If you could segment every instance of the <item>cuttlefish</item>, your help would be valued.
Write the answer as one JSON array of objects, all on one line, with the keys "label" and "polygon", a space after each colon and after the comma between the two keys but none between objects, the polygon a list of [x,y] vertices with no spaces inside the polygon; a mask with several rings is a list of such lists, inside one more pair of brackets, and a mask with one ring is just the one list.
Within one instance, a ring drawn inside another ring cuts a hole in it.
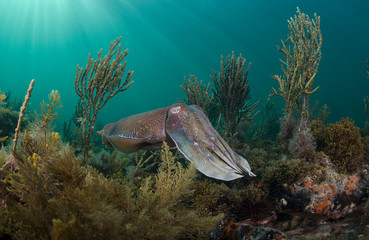
[{"label": "cuttlefish", "polygon": [[178,103],[168,107],[154,110],[138,114],[124,118],[114,123],[107,124],[102,130],[97,132],[102,136],[103,143],[108,147],[114,147],[120,151],[128,153],[137,151],[141,149],[151,150],[160,148],[164,140],[170,146],[176,146],[186,159],[193,163],[198,170],[207,176],[213,178],[228,181],[243,177],[244,173],[248,173],[249,176],[254,176],[246,159],[234,152],[213,127],[201,108],[196,105],[187,105]]}]

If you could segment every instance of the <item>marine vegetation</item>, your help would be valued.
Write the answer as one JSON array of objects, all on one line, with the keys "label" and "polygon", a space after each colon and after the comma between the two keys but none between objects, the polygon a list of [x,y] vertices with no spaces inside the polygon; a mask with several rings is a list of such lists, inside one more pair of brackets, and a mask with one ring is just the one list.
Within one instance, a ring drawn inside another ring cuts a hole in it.
[{"label": "marine vegetation", "polygon": [[[6,95],[5,94],[0,92],[0,106],[3,105],[7,104],[3,101],[6,99]],[[6,141],[5,140],[9,137],[7,136],[3,136],[5,137],[0,137],[0,142]],[[0,113],[5,112],[5,110],[1,108],[0,109]],[[1,134],[3,130],[0,129],[0,134]]]},{"label": "marine vegetation", "polygon": [[326,130],[326,146],[324,152],[331,157],[333,163],[338,172],[343,173],[352,173],[356,171],[362,167],[364,163],[364,150],[363,145],[361,141],[360,131],[358,127],[354,126],[354,122],[348,118],[345,118],[334,124],[329,124]]},{"label": "marine vegetation", "polygon": [[244,172],[250,176],[254,176],[246,159],[234,152],[213,127],[201,108],[195,105],[188,106],[182,103],[178,103],[166,108],[162,108],[138,114],[122,119],[115,123],[108,123],[102,130],[98,132],[102,137],[103,143],[108,147],[114,147],[120,151],[128,153],[137,151],[141,149],[154,150],[161,146],[162,142],[166,141],[172,146],[176,146],[186,159],[193,163],[199,171],[209,177],[227,181],[243,177]]},{"label": "marine vegetation", "polygon": [[208,179],[203,180],[205,181],[195,181],[194,188],[195,191],[193,201],[197,211],[204,215],[213,216],[226,212],[229,207],[232,198],[232,194],[231,189],[228,188],[224,183],[220,184],[215,183]]},{"label": "marine vegetation", "polygon": [[301,158],[305,158],[305,160],[312,162],[315,160],[316,152],[316,142],[314,137],[311,131],[311,129],[308,125],[308,121],[303,118],[302,117],[299,121],[292,138],[289,142],[288,151],[292,154],[294,158],[298,159]]},{"label": "marine vegetation", "polygon": [[186,98],[182,100],[185,104],[190,105],[197,105],[203,109],[206,113],[209,105],[213,104],[214,94],[209,95],[210,85],[210,81],[207,85],[203,84],[202,80],[199,82],[195,76],[191,74],[189,79],[184,78],[183,86],[179,86],[182,88],[186,95]]},{"label": "marine vegetation", "polygon": [[6,95],[5,94],[0,92],[0,105],[2,105],[7,104],[3,101],[6,99]]},{"label": "marine vegetation", "polygon": [[220,72],[218,72],[213,70],[213,74],[211,78],[214,84],[214,101],[217,105],[224,119],[226,136],[232,137],[236,134],[239,123],[243,121],[250,121],[259,113],[254,111],[259,104],[260,100],[252,104],[249,100],[251,99],[249,85],[247,79],[249,68],[250,70],[251,62],[245,71],[246,59],[242,57],[241,53],[237,60],[233,51],[232,55],[228,55],[225,60],[223,56],[221,56]]},{"label": "marine vegetation", "polygon": [[[81,122],[84,148],[84,160],[87,161],[91,138],[94,131],[94,126],[97,119],[98,111],[102,109],[109,99],[113,97],[118,93],[127,90],[132,84],[131,78],[133,74],[133,71],[129,71],[126,76],[124,81],[121,80],[125,73],[126,62],[121,63],[128,54],[128,49],[121,52],[120,38],[110,43],[109,53],[103,58],[101,58],[102,48],[98,53],[98,59],[94,61],[91,57],[91,52],[90,54],[85,69],[81,68],[77,65],[77,68],[75,80],[75,90],[81,101],[83,110],[83,118]],[[115,49],[118,44],[118,48],[116,51]],[[115,59],[111,59],[115,56]]]},{"label": "marine vegetation", "polygon": [[284,56],[285,60],[281,60],[283,76],[275,75],[273,77],[279,84],[279,91],[273,88],[271,93],[278,96],[282,96],[285,102],[285,112],[289,113],[296,109],[297,114],[297,118],[306,117],[308,112],[310,94],[314,93],[318,88],[312,89],[314,81],[319,65],[321,58],[322,35],[320,29],[320,18],[314,13],[314,19],[312,19],[306,14],[301,12],[299,8],[297,8],[297,14],[287,22],[290,33],[286,40],[281,40],[283,47],[277,46],[277,48]]},{"label": "marine vegetation", "polygon": [[184,168],[174,157],[170,151],[168,145],[164,143],[161,152],[161,163],[156,174],[146,177],[139,186],[132,188],[130,183],[112,180],[105,177],[90,166],[83,166],[70,147],[62,143],[60,136],[57,132],[53,132],[51,124],[57,115],[55,111],[60,106],[60,96],[55,90],[49,97],[49,104],[43,104],[41,113],[31,129],[20,134],[18,146],[12,153],[7,153],[2,150],[0,156],[0,163],[8,162],[11,157],[17,161],[17,170],[13,170],[8,164],[0,170],[0,186],[1,190],[0,199],[0,237],[15,239],[143,239],[155,239],[202,238],[221,218],[222,214],[211,217],[201,217],[192,206],[181,200],[191,197],[194,176],[196,171],[194,165]]},{"label": "marine vegetation", "polygon": [[[24,117],[24,113],[26,109],[28,103],[31,97],[31,95],[34,85],[35,81],[34,79],[30,82],[25,99],[21,108],[20,107],[20,111],[17,126],[15,130],[15,134],[13,142],[12,154],[14,154],[16,150],[17,144],[17,143],[21,129],[21,125],[23,117]],[[39,120],[38,118],[37,120]]]},{"label": "marine vegetation", "polygon": [[[255,110],[260,101],[252,104],[247,77],[250,66],[241,55],[236,58],[234,53],[222,59],[219,72],[213,71],[212,82],[205,84],[192,75],[181,86],[186,95],[182,103],[134,115],[104,126],[99,123],[98,113],[113,96],[130,88],[133,71],[125,72],[127,51],[121,51],[120,37],[111,43],[108,54],[102,59],[100,50],[96,61],[90,55],[85,69],[77,67],[75,87],[79,100],[70,121],[65,123],[62,134],[56,131],[55,120],[62,105],[60,92],[54,89],[41,104],[41,110],[32,122],[25,126],[25,112],[34,84],[32,80],[20,112],[12,111],[3,103],[9,100],[0,92],[0,114],[11,112],[13,116],[1,115],[14,124],[2,133],[9,137],[0,150],[0,239],[222,239],[233,238],[287,239],[282,230],[291,238],[302,239],[314,230],[330,234],[342,231],[357,224],[367,233],[369,205],[368,197],[369,177],[368,172],[369,134],[355,126],[353,121],[347,118],[331,125],[327,121],[327,106],[317,115],[309,106],[309,96],[318,89],[313,87],[321,56],[320,18],[316,15],[311,19],[297,8],[297,14],[289,22],[290,34],[278,49],[286,57],[282,62],[283,75],[272,77],[279,82],[279,90],[273,88],[272,93],[261,108],[260,122],[250,121],[259,113]],[[284,99],[285,109],[277,111],[276,95]],[[94,136],[98,136],[100,143],[115,149],[107,149],[98,145]],[[369,120],[369,100],[366,99],[366,113]],[[256,122],[255,126],[246,133],[245,129]],[[12,135],[15,131],[13,143],[9,140]],[[278,123],[279,114],[285,115]],[[0,124],[9,124],[1,118]],[[247,172],[251,177],[242,178]]]},{"label": "marine vegetation", "polygon": [[240,124],[238,138],[239,140],[243,135],[246,141],[246,139],[251,142],[263,141],[267,140],[271,142],[275,142],[275,137],[280,130],[280,126],[279,121],[281,114],[277,105],[277,100],[275,96],[268,96],[264,101],[259,108],[260,111],[254,122],[245,122]]},{"label": "marine vegetation", "polygon": [[210,87],[210,83],[204,85],[202,81],[199,82],[194,75],[190,75],[190,79],[184,78],[184,82],[182,88],[186,95],[186,97],[183,102],[190,105],[197,105],[202,108],[212,124],[216,127],[217,130],[225,131],[224,135],[228,137],[234,137],[237,133],[237,128],[241,122],[251,122],[260,111],[254,112],[261,100],[259,100],[253,104],[249,101],[251,98],[249,85],[247,79],[248,72],[251,65],[251,62],[245,71],[246,59],[242,57],[241,53],[237,60],[233,51],[231,55],[227,56],[225,60],[223,56],[221,56],[221,64],[219,72],[213,70],[213,75],[211,77],[214,87],[212,90],[213,94],[209,93]]},{"label": "marine vegetation", "polygon": [[311,128],[311,132],[316,142],[316,146],[317,146],[316,150],[319,151],[321,151],[326,148],[326,125],[323,120],[319,119],[313,119],[310,123]]},{"label": "marine vegetation", "polygon": [[322,35],[320,29],[320,18],[315,14],[313,20],[306,14],[301,12],[297,7],[297,14],[287,22],[290,33],[286,40],[282,40],[282,47],[278,46],[276,47],[284,56],[285,60],[281,60],[283,75],[274,75],[273,77],[279,84],[279,89],[272,88],[272,94],[283,97],[285,104],[285,116],[281,118],[281,128],[278,140],[283,153],[288,153],[289,141],[294,137],[296,141],[295,133],[304,138],[301,142],[311,142],[310,148],[315,151],[313,141],[306,139],[312,137],[309,126],[305,124],[301,126],[306,126],[304,130],[295,129],[294,111],[296,111],[296,116],[299,121],[299,125],[309,120],[309,99],[311,94],[315,92],[318,88],[312,88],[321,58]]}]

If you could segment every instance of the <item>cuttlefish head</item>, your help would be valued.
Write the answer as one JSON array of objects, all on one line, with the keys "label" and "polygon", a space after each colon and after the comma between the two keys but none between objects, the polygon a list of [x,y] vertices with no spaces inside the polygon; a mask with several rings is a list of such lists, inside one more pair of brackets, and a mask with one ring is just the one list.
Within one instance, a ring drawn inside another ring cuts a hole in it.
[{"label": "cuttlefish head", "polygon": [[213,127],[201,108],[195,105],[188,106],[183,104],[175,104],[170,107],[168,111],[168,117],[166,123],[166,131],[184,157],[195,164],[197,169],[204,174],[210,177],[222,180],[231,180],[243,177],[243,173],[247,173],[251,176],[255,176],[251,171],[248,162],[242,157],[233,151]]}]

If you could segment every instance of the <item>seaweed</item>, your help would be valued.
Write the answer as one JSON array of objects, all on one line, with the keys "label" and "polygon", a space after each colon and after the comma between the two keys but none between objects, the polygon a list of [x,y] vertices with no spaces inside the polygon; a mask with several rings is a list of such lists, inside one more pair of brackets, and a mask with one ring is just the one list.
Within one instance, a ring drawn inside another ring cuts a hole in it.
[{"label": "seaweed", "polygon": [[249,63],[245,71],[246,64],[246,60],[241,53],[237,60],[233,51],[232,54],[227,56],[225,60],[223,56],[221,56],[220,72],[213,71],[211,78],[214,84],[215,89],[213,90],[214,94],[214,101],[223,117],[225,125],[226,136],[233,137],[236,133],[238,125],[243,121],[250,121],[254,119],[259,112],[255,110],[261,100],[261,99],[252,104],[250,101],[251,97],[249,84],[247,78],[251,63]]},{"label": "seaweed", "polygon": [[263,181],[264,185],[269,186],[270,191],[277,192],[285,184],[289,185],[303,179],[306,175],[313,174],[317,170],[315,165],[306,161],[305,159],[297,159],[287,160],[283,159],[266,168],[266,172],[264,174]]},{"label": "seaweed", "polygon": [[[5,94],[0,92],[0,105],[5,105],[6,103],[5,104],[4,100],[6,97],[6,95]],[[7,136],[3,136],[5,137],[0,137],[0,142],[6,141],[5,140],[9,137]],[[0,108],[0,115],[2,112],[6,112],[6,109],[4,109]],[[3,130],[1,130],[2,129],[4,128],[2,127],[0,128],[0,134],[1,134]]]},{"label": "seaweed", "polygon": [[5,94],[0,92],[0,105],[4,105],[7,103],[3,101],[6,99],[6,95]]},{"label": "seaweed", "polygon": [[241,135],[245,135],[248,140],[253,142],[258,141],[276,141],[275,137],[278,133],[280,129],[279,122],[280,117],[281,114],[277,111],[276,107],[277,102],[275,96],[269,96],[264,102],[260,108],[260,112],[257,117],[257,121],[253,123],[249,122],[245,122],[245,126],[240,125],[240,129],[238,137]]},{"label": "seaweed", "polygon": [[315,119],[310,122],[311,130],[311,132],[316,142],[317,150],[317,151],[321,151],[326,148],[327,138],[326,140],[327,134],[326,130],[327,130],[325,123],[324,122],[324,121],[318,118],[319,119]]},{"label": "seaweed", "polygon": [[288,148],[289,143],[292,138],[295,131],[296,126],[294,117],[293,116],[292,112],[287,112],[280,120],[280,131],[277,136],[277,142],[280,147],[280,149],[283,154],[287,154],[289,153]]},{"label": "seaweed", "polygon": [[288,146],[289,151],[296,159],[303,158],[308,161],[313,163],[316,157],[316,143],[312,133],[311,134],[311,129],[308,125],[308,121],[302,117],[299,121],[298,124],[298,128],[296,128],[296,132],[294,133],[293,137],[289,142],[289,148]]},{"label": "seaweed", "polygon": [[279,83],[279,89],[272,88],[272,94],[283,97],[285,104],[285,109],[286,114],[291,114],[295,109],[298,120],[302,117],[308,118],[309,99],[311,94],[315,92],[320,87],[312,88],[321,58],[322,35],[320,28],[320,17],[314,14],[314,18],[310,18],[307,14],[301,12],[299,8],[297,8],[297,14],[292,17],[288,20],[288,26],[290,33],[286,40],[281,40],[282,46],[277,46],[277,48],[284,56],[285,60],[281,60],[283,75],[275,75],[271,77]]},{"label": "seaweed", "polygon": [[[117,181],[113,178],[108,178],[90,166],[83,166],[70,147],[62,143],[60,136],[57,132],[52,132],[51,124],[55,118],[55,112],[51,111],[57,105],[51,104],[46,104],[30,131],[25,130],[21,135],[18,149],[9,155],[2,150],[0,156],[1,163],[15,157],[17,164],[17,170],[6,167],[0,171],[1,184],[0,231],[0,236],[15,239],[110,239],[157,239],[198,238],[206,236],[207,232],[219,221],[222,215],[210,217],[201,215],[189,204],[183,200],[193,195],[193,181],[196,171],[194,166],[185,169],[175,158],[170,151],[168,146],[164,143],[161,152],[161,163],[156,174],[145,177],[136,187],[124,181]],[[139,165],[146,162],[143,158],[138,160]],[[49,97],[51,103],[54,99]]]},{"label": "seaweed", "polygon": [[363,166],[364,162],[364,148],[361,139],[359,128],[355,126],[353,121],[348,118],[345,118],[334,124],[329,124],[326,130],[326,146],[324,152],[331,157],[333,163],[336,170],[341,173],[352,173],[358,170]]},{"label": "seaweed", "polygon": [[83,143],[84,162],[88,159],[90,145],[92,136],[94,132],[94,126],[97,119],[98,112],[104,107],[108,100],[115,96],[115,95],[128,89],[134,82],[130,81],[134,71],[128,71],[124,80],[122,82],[122,79],[125,74],[126,64],[128,62],[123,62],[124,58],[128,55],[128,49],[122,52],[120,41],[122,37],[120,37],[110,43],[109,53],[101,59],[102,49],[97,54],[97,60],[93,60],[90,53],[88,59],[85,69],[82,68],[77,65],[77,69],[75,81],[75,90],[80,99],[83,111],[83,118],[81,122]]},{"label": "seaweed", "polygon": [[186,97],[183,101],[185,104],[190,105],[197,105],[200,107],[207,113],[207,107],[212,104],[214,104],[213,100],[214,96],[214,94],[210,95],[209,93],[210,85],[210,81],[207,85],[203,83],[201,79],[200,83],[194,75],[190,75],[190,79],[187,80],[185,76],[183,86],[182,85],[180,86],[185,93]]},{"label": "seaweed", "polygon": [[267,198],[267,193],[259,186],[255,184],[249,184],[246,188],[238,192],[238,195],[242,197],[239,205],[235,208],[236,212],[241,219],[251,219],[255,221],[263,219],[270,216],[273,210],[273,205]]},{"label": "seaweed", "polygon": [[208,179],[203,180],[205,181],[196,181],[194,188],[195,189],[193,201],[196,208],[198,212],[204,215],[210,216],[214,216],[222,213],[226,213],[230,205],[231,191],[225,184],[218,184],[213,182]]}]

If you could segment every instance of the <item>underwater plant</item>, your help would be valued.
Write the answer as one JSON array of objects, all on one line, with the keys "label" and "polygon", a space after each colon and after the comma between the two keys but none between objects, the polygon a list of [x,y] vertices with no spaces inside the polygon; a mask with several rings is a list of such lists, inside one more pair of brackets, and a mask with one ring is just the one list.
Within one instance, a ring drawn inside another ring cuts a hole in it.
[{"label": "underwater plant", "polygon": [[186,79],[186,77],[184,77],[184,82],[182,87],[182,85],[180,86],[185,93],[186,95],[186,99],[183,99],[183,102],[188,105],[197,105],[201,107],[202,109],[206,110],[208,106],[209,105],[213,103],[214,94],[213,93],[210,97],[209,91],[210,87],[210,81],[207,85],[203,84],[202,80],[201,79],[200,83],[194,75],[190,75],[190,79]]},{"label": "underwater plant", "polygon": [[273,205],[267,198],[267,193],[262,189],[254,184],[249,184],[244,190],[239,191],[238,195],[242,196],[239,201],[239,206],[234,210],[238,211],[236,212],[242,220],[247,219],[251,219],[254,221],[263,219],[266,217],[270,216],[273,210]]},{"label": "underwater plant", "polygon": [[[5,94],[0,92],[0,105],[2,105],[6,104],[4,101],[6,97],[6,96]],[[9,136],[4,136],[6,137],[0,137],[0,142],[1,142],[5,141],[8,137]],[[4,111],[4,109],[0,109],[0,113]],[[1,135],[2,131],[0,128],[0,133]]]},{"label": "underwater plant", "polygon": [[326,130],[327,129],[325,124],[323,120],[319,119],[315,119],[310,122],[311,132],[316,142],[316,149],[317,151],[321,151],[324,149],[325,149],[327,141],[326,139],[327,135]]},{"label": "underwater plant", "polygon": [[303,131],[295,131],[294,111],[296,111],[296,116],[298,120],[306,121],[310,119],[309,112],[309,102],[310,94],[314,93],[319,87],[312,89],[314,81],[319,65],[321,58],[322,35],[320,29],[320,18],[315,14],[312,20],[307,14],[303,13],[297,7],[297,14],[287,22],[290,33],[286,40],[281,40],[283,47],[277,46],[277,48],[284,56],[285,60],[281,60],[282,66],[283,76],[275,75],[271,77],[279,82],[279,89],[272,88],[272,95],[283,97],[285,104],[285,116],[281,118],[281,129],[278,135],[278,141],[283,153],[287,153],[291,140],[294,145],[293,138],[296,132],[301,132],[295,138],[302,137],[301,133],[304,132],[305,140],[302,142],[312,142],[305,137],[313,138],[308,127]]},{"label": "underwater plant", "polygon": [[301,12],[299,8],[297,8],[297,14],[287,22],[290,33],[286,40],[281,40],[283,47],[277,46],[277,48],[284,56],[285,60],[281,60],[282,66],[283,76],[275,75],[271,77],[279,82],[279,91],[273,88],[272,89],[272,94],[283,97],[285,104],[284,112],[288,113],[296,110],[297,119],[303,116],[307,118],[310,94],[314,93],[319,87],[312,89],[314,81],[319,65],[321,58],[322,35],[320,29],[320,17],[314,14],[314,19],[312,19],[306,14]]},{"label": "underwater plant", "polygon": [[[146,177],[135,186],[130,183],[109,179],[90,166],[83,165],[75,155],[70,147],[62,142],[59,133],[53,131],[52,124],[57,115],[56,110],[61,106],[60,95],[56,90],[49,95],[49,103],[42,102],[41,111],[30,129],[19,134],[18,148],[14,148],[8,155],[3,148],[0,152],[0,162],[3,163],[14,157],[17,161],[17,168],[15,172],[9,165],[4,165],[0,170],[0,238],[19,239],[152,239],[205,238],[208,232],[224,215],[208,216],[201,216],[190,203],[184,201],[193,195],[193,180],[197,171],[193,165],[186,168],[176,161],[167,144],[163,143],[161,154],[161,163],[156,174]],[[136,159],[138,166],[147,165],[149,160],[142,158]],[[29,101],[30,94],[34,81],[26,97]]]},{"label": "underwater plant", "polygon": [[369,96],[367,96],[362,100],[364,100],[364,104],[366,117],[364,129],[364,133],[365,135],[369,135]]},{"label": "underwater plant", "polygon": [[216,126],[216,129],[219,129],[221,123],[220,114],[219,110],[217,106],[214,102],[214,94],[209,94],[210,88],[210,83],[204,85],[201,79],[200,83],[194,75],[190,75],[190,79],[184,78],[184,84],[180,86],[185,93],[186,94],[186,98],[182,100],[185,104],[190,105],[197,105],[201,107],[204,111],[207,116],[214,127]]},{"label": "underwater plant", "polygon": [[293,118],[292,112],[289,112],[280,118],[280,131],[277,135],[277,141],[279,145],[282,152],[282,153],[287,154],[288,152],[289,141],[293,138],[295,131],[296,126],[294,116]]},{"label": "underwater plant", "polygon": [[253,104],[249,101],[251,98],[249,85],[247,79],[249,68],[250,70],[251,62],[245,71],[246,59],[242,57],[241,53],[237,60],[233,51],[232,55],[228,55],[225,60],[223,56],[221,56],[220,72],[218,72],[213,70],[213,76],[210,77],[213,81],[215,89],[213,90],[214,94],[214,101],[217,105],[223,118],[224,118],[226,135],[232,137],[235,133],[240,122],[245,121],[251,121],[260,111],[254,112],[255,108],[257,107],[261,100],[259,100]]},{"label": "underwater plant", "polygon": [[194,202],[193,204],[196,208],[198,212],[204,215],[211,216],[215,216],[222,213],[226,212],[232,196],[231,191],[224,183],[220,184],[215,183],[209,180],[208,178],[203,181],[195,181],[194,188],[194,198],[191,200]]},{"label": "underwater plant", "polygon": [[17,143],[19,136],[21,126],[23,117],[24,117],[24,113],[26,109],[28,103],[30,99],[32,91],[34,86],[35,80],[31,80],[31,81],[26,94],[25,99],[21,108],[20,107],[20,111],[17,126],[15,130],[15,136],[14,136],[12,152],[13,153],[16,151]]},{"label": "underwater plant", "polygon": [[6,94],[6,103],[5,107],[11,111],[19,111],[23,103],[22,97],[14,95],[13,94],[11,91],[7,91]]},{"label": "underwater plant", "polygon": [[[91,138],[94,131],[94,126],[97,119],[98,112],[102,109],[109,99],[113,97],[118,93],[127,90],[132,85],[133,81],[130,81],[134,71],[128,71],[128,72],[123,82],[122,79],[125,73],[126,62],[121,63],[128,54],[128,49],[122,52],[120,41],[122,37],[120,37],[110,43],[109,53],[103,58],[101,58],[102,48],[97,54],[99,59],[93,60],[90,52],[85,69],[81,68],[77,64],[77,68],[75,80],[75,91],[80,98],[83,110],[83,118],[81,122],[84,148],[84,160],[87,161]],[[116,51],[115,48],[119,45]],[[115,59],[111,59],[115,56]]]},{"label": "underwater plant", "polygon": [[311,130],[308,125],[308,121],[303,118],[301,118],[298,123],[298,127],[296,128],[292,138],[289,142],[289,146],[288,147],[289,151],[296,159],[303,158],[308,161],[312,162],[315,160],[316,152],[316,142],[312,133]]},{"label": "underwater plant", "polygon": [[49,103],[47,103],[43,100],[41,104],[41,113],[39,116],[36,112],[36,117],[35,121],[33,125],[33,131],[40,131],[43,129],[49,128],[54,129],[51,125],[51,123],[55,120],[58,115],[59,114],[55,111],[57,110],[62,107],[63,107],[61,100],[60,94],[58,90],[52,90],[50,94],[48,95]]},{"label": "underwater plant", "polygon": [[[239,139],[241,135],[246,135],[248,140],[252,142],[259,141],[264,141],[266,140],[275,142],[275,137],[278,133],[280,129],[279,118],[280,120],[281,115],[277,107],[277,102],[275,96],[268,96],[264,101],[260,108],[260,112],[256,119],[253,123],[247,122],[245,127],[240,127],[240,131],[238,137]],[[241,131],[246,130],[247,128],[247,133]]]},{"label": "underwater plant", "polygon": [[192,189],[194,176],[196,171],[193,165],[186,169],[175,160],[167,145],[163,144],[161,152],[161,163],[156,175],[146,177],[133,193],[129,184],[106,178],[90,166],[83,167],[68,145],[61,145],[60,138],[56,133],[40,147],[47,148],[48,144],[53,144],[52,150],[49,156],[38,153],[38,149],[29,157],[29,153],[16,155],[20,160],[18,172],[8,172],[6,178],[7,188],[0,196],[5,196],[6,207],[0,207],[0,237],[7,237],[13,239],[171,239],[205,238],[209,230],[222,218],[222,214],[214,216],[202,216],[192,207],[188,205],[184,200],[191,197],[194,193]]},{"label": "underwater plant", "polygon": [[5,94],[0,92],[0,105],[2,105],[7,104],[3,101],[6,99],[6,95]]},{"label": "underwater plant", "polygon": [[364,148],[361,139],[360,132],[359,128],[355,126],[353,121],[348,118],[345,118],[334,124],[329,124],[326,130],[326,146],[324,151],[327,155],[331,157],[332,162],[337,171],[341,173],[352,173],[358,170],[363,166],[364,162]]}]

